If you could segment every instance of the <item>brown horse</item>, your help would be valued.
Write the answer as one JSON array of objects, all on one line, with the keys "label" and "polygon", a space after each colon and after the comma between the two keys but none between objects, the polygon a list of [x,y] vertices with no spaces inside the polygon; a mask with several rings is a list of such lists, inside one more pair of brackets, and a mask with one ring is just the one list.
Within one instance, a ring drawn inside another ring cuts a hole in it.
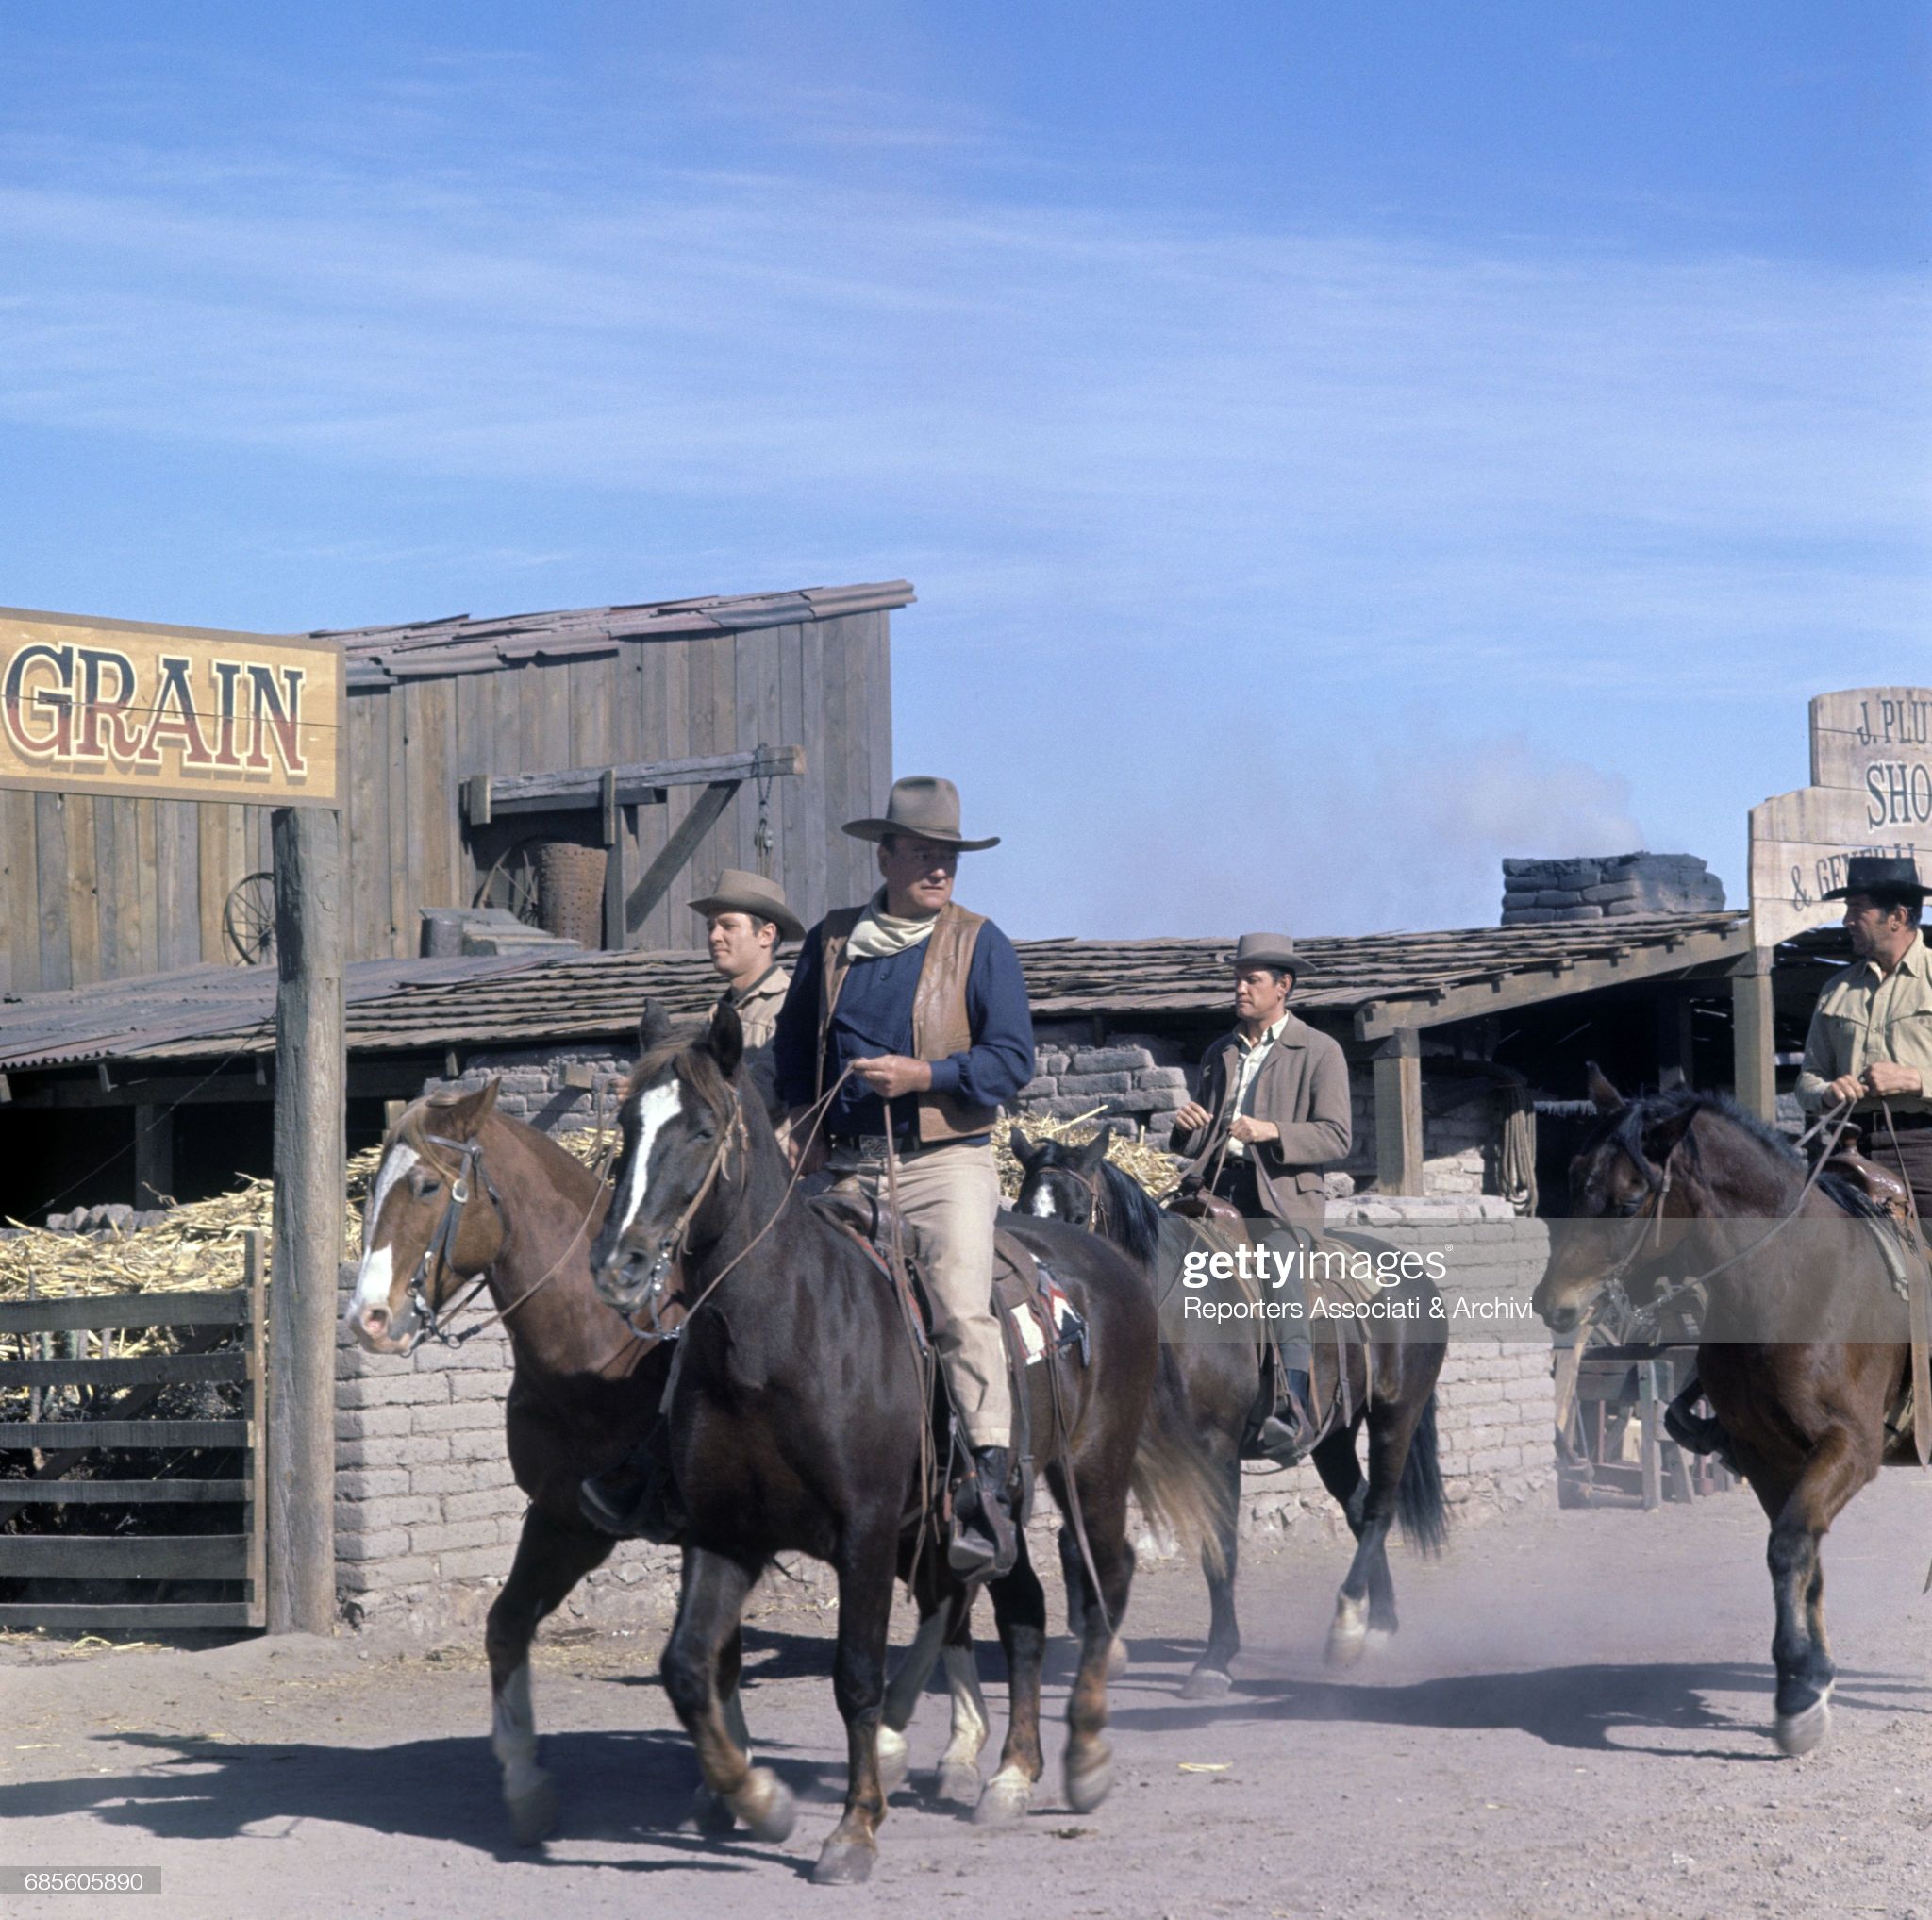
[{"label": "brown horse", "polygon": [[[1327,1644],[1329,1661],[1343,1666],[1358,1660],[1373,1636],[1392,1635],[1399,1625],[1385,1545],[1391,1524],[1398,1515],[1410,1544],[1426,1553],[1441,1549],[1447,1519],[1438,1457],[1435,1390],[1446,1349],[1442,1341],[1416,1340],[1352,1344],[1348,1350],[1353,1414],[1312,1449],[1310,1460],[1346,1517],[1357,1547],[1339,1594]],[[1230,1665],[1241,1645],[1235,1603],[1241,1466],[1248,1438],[1269,1408],[1258,1403],[1270,1375],[1263,1332],[1236,1340],[1172,1338],[1180,1327],[1163,1315],[1191,1419],[1226,1489],[1218,1538],[1204,1545],[1202,1560],[1210,1597],[1209,1639],[1181,1690],[1184,1699],[1219,1698],[1231,1689]],[[1131,1254],[1159,1305],[1172,1300],[1189,1250],[1222,1245],[1203,1226],[1160,1210],[1138,1182],[1106,1159],[1110,1129],[1080,1144],[1029,1140],[1016,1127],[1008,1143],[1025,1173],[1015,1211],[1085,1227]],[[1341,1392],[1341,1364],[1332,1343],[1316,1341],[1317,1393],[1325,1405]],[[1422,1326],[1431,1326],[1431,1281],[1405,1279],[1391,1297],[1419,1299]],[[1206,1293],[1234,1302],[1236,1282],[1209,1280]],[[1357,1432],[1367,1425],[1369,1472],[1365,1479],[1357,1455]]]},{"label": "brown horse", "polygon": [[1533,1304],[1556,1332],[1579,1327],[1608,1286],[1619,1283],[1638,1306],[1704,1277],[1698,1375],[1737,1462],[1772,1523],[1767,1555],[1775,1606],[1776,1742],[1786,1754],[1805,1754],[1826,1738],[1835,1670],[1826,1641],[1821,1544],[1833,1520],[1882,1464],[1914,1457],[1888,1432],[1887,1418],[1906,1382],[1911,1351],[1894,1270],[1867,1223],[1875,1210],[1829,1176],[1809,1184],[1804,1161],[1786,1141],[1719,1096],[1680,1089],[1626,1101],[1592,1066],[1589,1090],[1601,1116],[1569,1170],[1573,1220],[1629,1220],[1613,1245],[1586,1230],[1553,1231],[1551,1258]]},{"label": "brown horse", "polygon": [[[625,1315],[654,1320],[674,1301],[686,1306],[665,1411],[673,1468],[688,1524],[684,1585],[676,1623],[661,1661],[666,1689],[695,1746],[706,1782],[760,1839],[783,1839],[794,1819],[790,1793],[770,1770],[754,1767],[719,1707],[718,1658],[761,1570],[781,1551],[804,1552],[832,1564],[839,1587],[833,1691],[849,1737],[845,1809],[813,1869],[820,1883],[857,1883],[871,1874],[886,1802],[877,1735],[887,1700],[884,1667],[894,1577],[910,1578],[923,1618],[971,1607],[930,1522],[936,1411],[930,1369],[895,1282],[863,1245],[797,1196],[759,1098],[746,1096],[738,1015],[724,1005],[696,1043],[674,1044],[660,1010],[647,1007],[641,1058],[625,1101],[615,1201],[592,1254],[598,1290]],[[1025,1223],[1021,1242],[1052,1274],[1086,1326],[1086,1363],[1053,1349],[1026,1369],[1027,1407],[1042,1477],[1065,1514],[1084,1520],[1081,1590],[1087,1625],[1069,1706],[1064,1791],[1075,1812],[1096,1807],[1112,1783],[1106,1727],[1110,1624],[1124,1618],[1134,1563],[1125,1523],[1129,1489],[1185,1530],[1206,1519],[1216,1490],[1195,1457],[1172,1368],[1164,1365],[1152,1301],[1132,1265],[1102,1242],[1051,1224]],[[1012,1709],[1000,1769],[979,1798],[977,1819],[1009,1821],[1024,1811],[1042,1768],[1039,1722],[1045,1599],[1023,1544],[1017,1565],[989,1586],[1009,1669]]]},{"label": "brown horse", "polygon": [[[656,1416],[670,1356],[638,1336],[594,1294],[589,1265],[589,1246],[605,1212],[608,1193],[595,1174],[542,1134],[495,1112],[493,1080],[477,1092],[418,1100],[390,1134],[365,1209],[362,1262],[344,1322],[358,1340],[373,1352],[407,1353],[439,1329],[436,1318],[469,1281],[481,1275],[510,1338],[515,1370],[505,1411],[511,1472],[530,1501],[509,1576],[489,1612],[486,1636],[492,1696],[492,1743],[514,1834],[520,1844],[536,1845],[556,1826],[557,1795],[538,1761],[527,1656],[537,1627],[617,1544],[577,1511],[582,1479],[615,1464],[641,1441]],[[721,1658],[721,1689],[735,1710],[738,1647],[734,1641]]]}]

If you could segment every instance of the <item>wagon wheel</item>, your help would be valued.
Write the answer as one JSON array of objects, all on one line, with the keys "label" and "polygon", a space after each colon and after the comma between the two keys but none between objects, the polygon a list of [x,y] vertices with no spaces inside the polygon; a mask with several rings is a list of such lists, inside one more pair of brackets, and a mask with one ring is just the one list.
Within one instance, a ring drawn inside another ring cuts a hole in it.
[{"label": "wagon wheel", "polygon": [[538,848],[554,836],[540,834],[527,837],[507,847],[485,875],[473,898],[473,908],[491,906],[508,909],[520,922],[532,927],[541,927],[541,898]]},{"label": "wagon wheel", "polygon": [[275,918],[274,877],[271,872],[256,872],[245,877],[230,891],[223,910],[224,933],[228,946],[242,963],[251,965],[266,962],[275,952]]}]

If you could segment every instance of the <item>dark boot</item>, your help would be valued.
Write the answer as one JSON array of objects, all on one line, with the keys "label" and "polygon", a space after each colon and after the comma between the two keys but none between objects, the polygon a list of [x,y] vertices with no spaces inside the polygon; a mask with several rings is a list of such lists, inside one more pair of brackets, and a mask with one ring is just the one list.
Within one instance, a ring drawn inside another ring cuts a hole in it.
[{"label": "dark boot", "polygon": [[1728,1435],[1715,1416],[1699,1415],[1691,1410],[1704,1394],[1699,1381],[1694,1376],[1664,1410],[1663,1422],[1666,1432],[1681,1448],[1697,1455],[1714,1455],[1729,1472],[1740,1472],[1730,1449]]},{"label": "dark boot", "polygon": [[1255,1441],[1258,1450],[1273,1460],[1286,1464],[1299,1459],[1312,1446],[1316,1438],[1310,1412],[1311,1382],[1308,1372],[1297,1369],[1284,1372],[1282,1395],[1274,1411],[1261,1423]]},{"label": "dark boot", "polygon": [[1000,1578],[1011,1571],[1017,1560],[1018,1537],[1011,1508],[1009,1453],[1007,1447],[990,1446],[974,1450],[974,1469],[955,1493],[956,1529],[947,1553],[951,1569],[968,1581]]},{"label": "dark boot", "polygon": [[620,1538],[642,1538],[659,1544],[680,1544],[687,1525],[666,1451],[654,1434],[616,1466],[582,1481],[579,1495],[580,1511],[602,1530]]}]

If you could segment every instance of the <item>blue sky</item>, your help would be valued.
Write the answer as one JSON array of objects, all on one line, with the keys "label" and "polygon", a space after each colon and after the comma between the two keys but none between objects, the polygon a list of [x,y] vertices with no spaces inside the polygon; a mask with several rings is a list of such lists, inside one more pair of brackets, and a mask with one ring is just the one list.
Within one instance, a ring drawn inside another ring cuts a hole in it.
[{"label": "blue sky", "polygon": [[1703,853],[1741,902],[1747,807],[1806,779],[1805,699],[1831,686],[1932,679],[1932,12],[1920,6],[623,6],[38,7],[0,0],[8,109],[0,129],[0,603],[275,630],[901,576],[921,595],[894,623],[895,732],[901,770],[952,772],[1002,849],[971,861],[962,893],[1022,935],[1351,931],[1492,922],[1503,855],[1657,848]]}]

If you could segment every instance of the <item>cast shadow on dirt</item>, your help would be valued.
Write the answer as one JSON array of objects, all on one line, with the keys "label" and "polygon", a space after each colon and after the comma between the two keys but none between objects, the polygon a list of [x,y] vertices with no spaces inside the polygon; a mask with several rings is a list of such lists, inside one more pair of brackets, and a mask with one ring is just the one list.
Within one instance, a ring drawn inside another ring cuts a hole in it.
[{"label": "cast shadow on dirt", "polygon": [[[1367,1668],[1351,1679],[1241,1678],[1238,1661],[1232,1695],[1210,1708],[1158,1698],[1168,1687],[1157,1662],[1173,1661],[1176,1680],[1194,1649],[1185,1643],[1136,1641],[1126,1685],[1115,1684],[1111,1722],[1116,1727],[1150,1732],[1189,1731],[1237,1719],[1318,1724],[1336,1722],[1449,1730],[1517,1730],[1554,1747],[1575,1751],[1756,1761],[1779,1759],[1770,1741],[1774,1677],[1770,1663],[1721,1662],[1566,1665],[1378,1684]],[[1932,1713],[1931,1689],[1916,1677],[1845,1669],[1833,1696],[1838,1709],[1896,1715]],[[1644,1741],[1642,1734],[1707,1734],[1728,1744],[1701,1747]],[[1748,1695],[1742,1711],[1713,1705],[1711,1696]]]},{"label": "cast shadow on dirt", "polygon": [[[722,1839],[699,1834],[686,1825],[698,1773],[688,1738],[676,1728],[622,1731],[553,1731],[541,1735],[541,1758],[562,1802],[558,1834],[542,1848],[520,1848],[510,1839],[487,1736],[445,1737],[372,1747],[296,1742],[215,1742],[130,1731],[102,1738],[103,1748],[142,1748],[151,1757],[144,1762],[61,1780],[0,1784],[0,1820],[85,1814],[106,1827],[183,1841],[280,1837],[313,1819],[468,1848],[507,1861],[617,1867],[621,1870],[740,1872],[792,1860],[741,1834]],[[818,1762],[760,1743],[757,1753],[805,1803],[836,1803],[844,1794],[844,1761]],[[654,1857],[617,1861],[572,1858],[585,1842],[649,1846]]]}]

